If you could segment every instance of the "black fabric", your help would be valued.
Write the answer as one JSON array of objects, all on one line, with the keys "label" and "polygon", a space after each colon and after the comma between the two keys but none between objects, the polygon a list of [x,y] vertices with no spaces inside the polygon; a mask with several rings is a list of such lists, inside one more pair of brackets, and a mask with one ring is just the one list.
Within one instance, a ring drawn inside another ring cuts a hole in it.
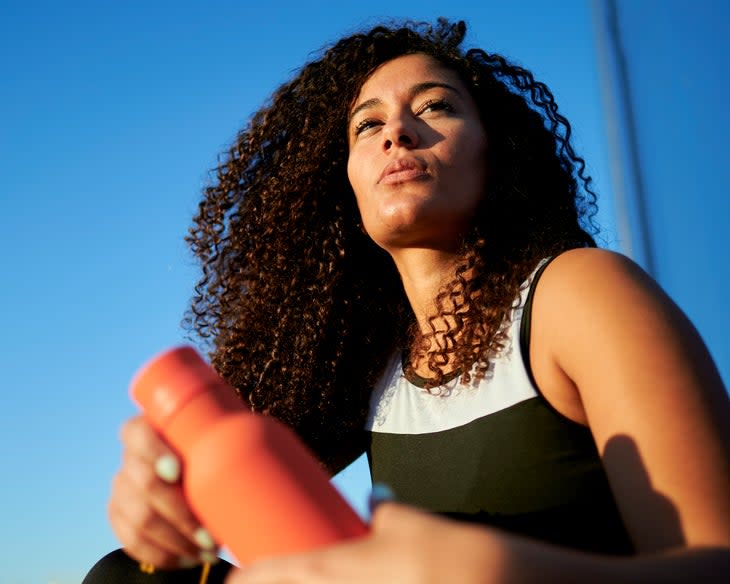
[{"label": "black fabric", "polygon": [[534,387],[539,390],[534,378],[529,358],[530,335],[533,298],[539,279],[544,271],[555,257],[550,257],[539,267],[533,276],[525,303],[522,312],[520,327],[520,337],[519,341],[524,365],[529,378]]},{"label": "black fabric", "polygon": [[[141,564],[126,554],[122,549],[118,549],[101,558],[91,569],[83,580],[82,584],[200,584],[203,566],[177,570],[155,570],[151,575],[139,569]],[[206,582],[208,584],[223,584],[225,577],[233,565],[222,559],[216,564],[211,567]]]},{"label": "black fabric", "polygon": [[587,428],[561,417],[539,396],[463,425],[443,431],[419,434],[372,433],[368,454],[373,481],[390,485],[399,501],[458,519],[482,523],[572,548],[611,554],[631,553],[632,549],[628,535],[623,526],[590,432]]},{"label": "black fabric", "polygon": [[568,506],[541,510],[518,515],[443,513],[447,517],[466,522],[486,525],[553,544],[587,552],[611,555],[633,555],[635,551],[620,517],[611,506],[597,505],[593,501],[606,497],[605,484],[587,500],[572,503]]},{"label": "black fabric", "polygon": [[[399,501],[456,519],[488,525],[555,544],[592,552],[623,555],[635,552],[616,504],[590,429],[567,418],[555,410],[541,394],[534,381],[529,361],[530,326],[533,297],[538,280],[550,262],[550,257],[535,273],[525,300],[519,325],[519,343],[524,368],[536,392],[535,396],[462,425],[439,431],[411,434],[371,432],[367,453],[373,481],[390,485]],[[488,383],[480,391],[490,391]]]}]

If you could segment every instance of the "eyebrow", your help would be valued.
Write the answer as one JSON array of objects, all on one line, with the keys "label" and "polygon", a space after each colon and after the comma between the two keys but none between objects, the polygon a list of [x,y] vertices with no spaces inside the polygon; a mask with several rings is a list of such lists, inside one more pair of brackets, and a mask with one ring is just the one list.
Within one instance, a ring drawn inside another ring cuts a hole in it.
[{"label": "eyebrow", "polygon": [[[434,88],[441,88],[449,90],[461,97],[461,92],[455,87],[449,84],[442,82],[423,82],[412,86],[409,92],[409,99],[413,99],[420,94],[428,91]],[[375,107],[381,104],[382,100],[378,98],[371,98],[359,104],[353,109],[348,118],[348,126],[354,117],[361,111]]]}]

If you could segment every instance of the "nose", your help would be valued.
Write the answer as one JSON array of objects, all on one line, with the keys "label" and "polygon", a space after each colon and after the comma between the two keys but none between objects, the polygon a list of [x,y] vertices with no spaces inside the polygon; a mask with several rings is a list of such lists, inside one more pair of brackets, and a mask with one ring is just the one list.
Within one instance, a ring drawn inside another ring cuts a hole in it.
[{"label": "nose", "polygon": [[412,122],[410,123],[402,117],[398,116],[393,118],[386,123],[382,131],[383,141],[383,150],[387,152],[398,146],[406,148],[417,148],[420,139],[417,131]]}]

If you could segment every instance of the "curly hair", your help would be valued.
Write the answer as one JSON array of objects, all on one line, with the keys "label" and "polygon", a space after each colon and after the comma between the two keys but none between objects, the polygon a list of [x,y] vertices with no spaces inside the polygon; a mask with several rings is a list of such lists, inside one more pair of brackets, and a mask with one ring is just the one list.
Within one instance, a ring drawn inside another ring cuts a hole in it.
[{"label": "curly hair", "polygon": [[[208,347],[213,365],[253,409],[273,416],[291,426],[331,469],[337,469],[361,452],[370,391],[396,349],[412,350],[408,363],[424,356],[436,387],[453,368],[483,376],[490,358],[505,345],[504,327],[521,286],[540,259],[574,247],[595,246],[595,198],[583,162],[570,145],[571,126],[559,112],[551,92],[528,71],[482,49],[461,50],[467,25],[440,20],[434,25],[409,22],[375,28],[339,40],[277,90],[240,133],[221,161],[202,199],[187,241],[203,267],[185,322]],[[418,330],[393,260],[363,232],[355,197],[347,177],[347,117],[363,83],[376,68],[395,57],[416,53],[429,55],[460,76],[477,104],[488,139],[488,183],[452,279],[435,298],[440,313],[431,319],[431,334]]]}]

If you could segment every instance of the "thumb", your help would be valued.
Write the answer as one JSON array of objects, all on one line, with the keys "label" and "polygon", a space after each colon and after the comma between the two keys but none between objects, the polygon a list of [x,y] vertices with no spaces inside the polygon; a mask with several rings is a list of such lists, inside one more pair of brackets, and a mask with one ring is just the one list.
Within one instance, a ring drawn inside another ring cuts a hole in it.
[{"label": "thumb", "polygon": [[396,502],[395,493],[386,485],[382,483],[374,483],[369,499],[369,507],[371,514],[371,530],[376,531],[389,531],[397,529],[409,529],[419,526],[427,528],[426,523],[430,522],[431,514],[406,504]]},{"label": "thumb", "polygon": [[379,504],[373,513],[371,521],[371,529],[373,533],[403,531],[410,533],[414,530],[418,531],[431,529],[433,521],[435,520],[431,514],[409,505],[392,501],[388,501]]}]

